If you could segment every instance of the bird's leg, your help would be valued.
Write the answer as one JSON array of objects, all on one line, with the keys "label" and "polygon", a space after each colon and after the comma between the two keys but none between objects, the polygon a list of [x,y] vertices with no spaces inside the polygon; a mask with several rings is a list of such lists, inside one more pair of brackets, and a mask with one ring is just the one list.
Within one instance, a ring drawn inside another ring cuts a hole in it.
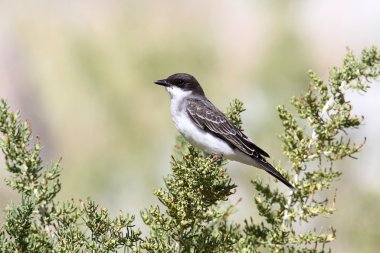
[{"label": "bird's leg", "polygon": [[223,154],[212,154],[205,152],[203,152],[205,158],[206,157],[212,157],[213,161],[213,162],[217,163],[221,163],[223,159]]},{"label": "bird's leg", "polygon": [[215,154],[213,158],[213,161],[216,163],[221,164],[221,163],[223,159],[223,154]]}]

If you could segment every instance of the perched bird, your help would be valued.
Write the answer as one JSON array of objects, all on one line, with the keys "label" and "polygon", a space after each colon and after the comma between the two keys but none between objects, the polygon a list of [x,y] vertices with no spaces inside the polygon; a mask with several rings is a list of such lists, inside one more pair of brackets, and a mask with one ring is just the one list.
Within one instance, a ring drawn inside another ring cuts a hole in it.
[{"label": "perched bird", "polygon": [[236,161],[262,169],[269,173],[290,188],[294,188],[271,164],[266,161],[264,157],[270,157],[267,153],[252,142],[246,135],[230,122],[228,118],[215,106],[208,100],[202,88],[197,80],[191,75],[184,73],[178,73],[172,75],[165,79],[155,81],[154,83],[160,85],[164,86],[170,95],[171,101],[171,113],[172,119],[177,129],[185,138],[189,143],[207,153],[225,157],[225,158]]}]

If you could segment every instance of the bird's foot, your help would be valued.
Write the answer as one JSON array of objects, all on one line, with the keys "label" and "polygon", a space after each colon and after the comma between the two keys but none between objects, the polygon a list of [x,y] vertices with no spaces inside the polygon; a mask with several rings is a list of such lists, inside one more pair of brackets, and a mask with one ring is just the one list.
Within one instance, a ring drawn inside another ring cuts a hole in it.
[{"label": "bird's foot", "polygon": [[221,164],[223,160],[223,155],[221,154],[217,154],[213,156],[213,161],[216,163]]}]

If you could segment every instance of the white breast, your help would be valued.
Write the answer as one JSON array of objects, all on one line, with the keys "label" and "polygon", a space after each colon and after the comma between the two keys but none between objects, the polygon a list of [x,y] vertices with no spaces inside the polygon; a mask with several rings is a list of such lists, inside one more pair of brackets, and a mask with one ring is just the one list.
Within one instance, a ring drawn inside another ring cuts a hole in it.
[{"label": "white breast", "polygon": [[187,97],[191,92],[183,91],[176,87],[167,87],[167,91],[168,91],[171,97],[171,109],[172,119],[177,129],[191,144],[200,149],[208,153],[221,155],[222,154],[227,157],[233,156],[236,154],[232,148],[226,143],[222,140],[204,131],[195,125],[186,111],[185,97]]}]

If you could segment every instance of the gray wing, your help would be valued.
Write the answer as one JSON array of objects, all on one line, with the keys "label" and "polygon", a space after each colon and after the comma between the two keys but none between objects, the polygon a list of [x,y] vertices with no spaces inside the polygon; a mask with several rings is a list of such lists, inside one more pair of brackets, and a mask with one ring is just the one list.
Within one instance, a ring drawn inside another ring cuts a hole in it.
[{"label": "gray wing", "polygon": [[248,137],[243,132],[238,129],[226,118],[224,114],[217,109],[210,101],[193,98],[187,100],[186,111],[190,117],[197,126],[222,139],[229,143],[233,147],[238,149],[253,158],[258,160],[263,167],[262,168],[270,174],[282,182],[290,188],[294,190],[294,186],[285,179],[271,164],[267,163],[265,159],[261,156],[270,157],[267,153],[250,141]]},{"label": "gray wing", "polygon": [[217,109],[210,101],[206,100],[202,100],[194,98],[191,98],[187,100],[186,110],[188,114],[193,121],[197,126],[222,139],[228,142],[232,146],[238,149],[251,157],[258,158],[262,156],[269,157],[269,155],[263,150],[250,141],[248,137],[231,123],[222,112]]}]

